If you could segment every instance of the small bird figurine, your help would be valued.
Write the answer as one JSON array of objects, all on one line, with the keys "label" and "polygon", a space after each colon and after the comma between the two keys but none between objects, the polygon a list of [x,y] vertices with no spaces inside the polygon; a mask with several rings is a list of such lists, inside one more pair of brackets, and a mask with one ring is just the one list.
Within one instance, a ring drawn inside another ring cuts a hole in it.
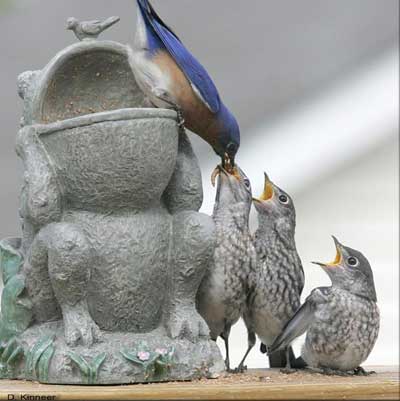
[{"label": "small bird figurine", "polygon": [[96,20],[90,21],[86,21],[80,22],[77,18],[72,17],[67,20],[67,30],[72,30],[80,41],[85,40],[91,40],[96,39],[102,32],[118,22],[120,18],[116,16],[111,17],[103,21]]},{"label": "small bird figurine", "polygon": [[213,260],[200,286],[197,296],[197,309],[209,326],[211,337],[215,342],[220,335],[225,342],[226,356],[225,362],[226,368],[230,372],[229,345],[229,336],[231,328],[240,318],[244,309],[248,292],[247,285],[249,273],[256,261],[256,255],[249,229],[249,215],[251,207],[252,195],[250,181],[236,164],[234,169],[235,173],[231,175],[220,166],[213,218],[216,226],[216,246]]},{"label": "small bird figurine", "polygon": [[332,283],[332,287],[321,287],[314,289],[271,346],[268,352],[274,352],[288,346],[294,339],[307,332],[305,342],[302,349],[302,356],[308,367],[320,373],[345,375],[354,374],[369,374],[360,365],[369,355],[378,337],[380,318],[372,270],[366,257],[358,251],[343,245],[333,236],[336,248],[336,259],[330,263],[312,262],[321,266],[328,275]]},{"label": "small bird figurine", "polygon": [[221,157],[223,167],[231,173],[234,165],[234,159],[240,145],[240,133],[238,124],[234,116],[222,102],[216,87],[205,69],[185,47],[178,37],[160,18],[148,0],[137,0],[138,10],[137,32],[134,44],[132,65],[137,83],[154,107],[167,108],[172,108],[177,111],[180,126],[185,125],[188,129],[197,134],[210,144],[216,153]]},{"label": "small bird figurine", "polygon": [[[247,306],[243,317],[248,330],[248,349],[238,368],[240,370],[244,370],[244,361],[255,343],[255,333],[262,342],[261,350],[272,343],[292,316],[300,306],[300,298],[304,285],[304,274],[301,261],[296,250],[295,237],[296,215],[293,201],[289,195],[273,183],[265,172],[264,192],[259,199],[254,198],[254,204],[258,214],[258,228],[254,236],[254,244],[257,254],[257,264],[249,279],[249,295],[247,301]],[[295,362],[292,348],[288,347],[285,351],[269,355],[270,367],[286,367],[287,373]]]}]

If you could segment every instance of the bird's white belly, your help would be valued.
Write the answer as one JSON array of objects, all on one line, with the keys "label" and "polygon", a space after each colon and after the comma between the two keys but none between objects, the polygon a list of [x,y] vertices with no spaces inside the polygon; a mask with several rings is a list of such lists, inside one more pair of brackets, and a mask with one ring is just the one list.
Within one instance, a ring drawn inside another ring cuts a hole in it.
[{"label": "bird's white belly", "polygon": [[254,314],[254,325],[255,331],[260,340],[261,341],[268,346],[272,344],[275,339],[280,333],[283,328],[282,322],[273,315],[273,314],[266,310],[262,310]]},{"label": "bird's white belly", "polygon": [[214,269],[208,272],[208,274],[203,281],[200,288],[197,299],[197,304],[199,312],[206,321],[209,326],[212,339],[218,336],[223,332],[226,323],[229,327],[230,326],[236,323],[239,319],[242,313],[241,305],[244,305],[244,299],[239,305],[235,302],[235,298],[239,291],[235,291],[235,289],[227,290],[226,285],[226,277],[224,271],[223,266],[214,266]]},{"label": "bird's white belly", "polygon": [[136,81],[139,87],[155,107],[162,108],[171,108],[171,105],[161,100],[157,94],[164,92],[171,96],[171,78],[168,73],[168,71],[162,71],[148,56],[147,50],[140,50],[133,53],[131,58],[132,68],[133,69]]},{"label": "bird's white belly", "polygon": [[363,355],[360,351],[360,347],[356,346],[349,345],[344,352],[338,353],[334,353],[330,354],[319,352],[314,349],[305,343],[302,348],[302,356],[305,361],[309,366],[314,367],[324,367],[337,370],[348,371],[355,369],[364,361],[367,355]]}]

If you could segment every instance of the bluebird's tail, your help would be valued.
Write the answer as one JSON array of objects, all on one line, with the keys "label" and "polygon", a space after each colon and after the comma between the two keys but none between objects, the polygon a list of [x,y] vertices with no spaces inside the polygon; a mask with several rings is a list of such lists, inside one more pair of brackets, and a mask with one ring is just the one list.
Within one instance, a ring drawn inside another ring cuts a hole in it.
[{"label": "bluebird's tail", "polygon": [[151,4],[148,0],[137,0],[138,7],[139,7],[141,11],[143,16],[153,27],[154,29],[154,24],[157,23],[161,25],[165,28],[171,33],[175,36],[175,38],[179,40],[178,36],[175,33],[160,17],[155,10]]}]

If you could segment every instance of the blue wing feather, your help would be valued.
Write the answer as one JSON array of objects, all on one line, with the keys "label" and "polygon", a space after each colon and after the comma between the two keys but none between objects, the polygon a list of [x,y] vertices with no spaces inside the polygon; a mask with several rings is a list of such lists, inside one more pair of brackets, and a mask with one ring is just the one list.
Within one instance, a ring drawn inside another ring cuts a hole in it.
[{"label": "blue wing feather", "polygon": [[151,25],[155,33],[161,41],[167,50],[179,66],[193,86],[197,89],[201,96],[213,113],[218,113],[221,106],[221,101],[217,90],[212,80],[205,69],[191,54],[184,46],[177,36],[161,19],[154,10],[148,0],[137,0],[144,16]]}]

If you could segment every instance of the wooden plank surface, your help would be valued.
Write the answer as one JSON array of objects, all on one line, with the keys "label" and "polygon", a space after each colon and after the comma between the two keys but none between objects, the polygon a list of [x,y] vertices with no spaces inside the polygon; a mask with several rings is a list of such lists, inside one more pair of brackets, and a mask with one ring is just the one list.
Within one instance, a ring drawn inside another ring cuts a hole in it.
[{"label": "wooden plank surface", "polygon": [[239,400],[296,400],[331,399],[364,400],[385,399],[399,400],[399,367],[370,367],[378,374],[366,377],[350,377],[326,376],[304,372],[299,372],[287,375],[271,369],[259,370],[252,370],[242,375],[224,375],[217,379],[157,384],[113,386],[83,386],[43,385],[38,383],[4,380],[0,381],[0,400],[77,400],[81,401],[102,400]]}]

